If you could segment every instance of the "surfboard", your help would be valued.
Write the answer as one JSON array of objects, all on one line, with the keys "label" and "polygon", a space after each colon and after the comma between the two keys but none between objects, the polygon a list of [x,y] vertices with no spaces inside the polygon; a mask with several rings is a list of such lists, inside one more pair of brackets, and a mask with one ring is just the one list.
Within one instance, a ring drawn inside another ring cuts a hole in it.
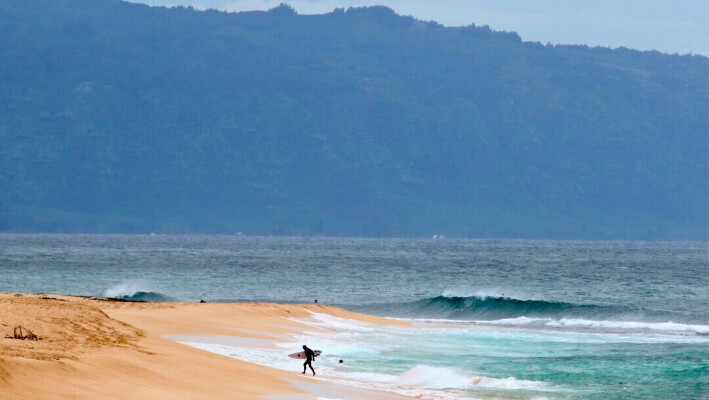
[{"label": "surfboard", "polygon": [[[304,351],[300,352],[294,353],[288,355],[288,357],[294,358],[297,359],[304,359],[306,358],[305,353]],[[319,356],[322,352],[319,350],[313,350],[314,355],[315,357]]]}]

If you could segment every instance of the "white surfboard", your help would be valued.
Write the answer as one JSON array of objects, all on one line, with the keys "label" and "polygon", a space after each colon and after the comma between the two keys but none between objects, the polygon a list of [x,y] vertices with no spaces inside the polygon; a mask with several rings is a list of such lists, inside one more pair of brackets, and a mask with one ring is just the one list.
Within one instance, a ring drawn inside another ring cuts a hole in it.
[{"label": "white surfboard", "polygon": [[[306,357],[305,352],[303,351],[301,352],[293,353],[288,355],[289,357],[297,359],[305,359]],[[319,356],[322,352],[319,350],[313,350],[314,355],[315,357]]]}]

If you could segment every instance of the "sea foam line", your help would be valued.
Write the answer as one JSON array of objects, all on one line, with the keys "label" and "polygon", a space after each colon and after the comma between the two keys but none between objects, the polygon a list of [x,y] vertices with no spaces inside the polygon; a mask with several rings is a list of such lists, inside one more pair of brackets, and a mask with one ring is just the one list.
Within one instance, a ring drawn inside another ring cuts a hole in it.
[{"label": "sea foam line", "polygon": [[280,349],[223,345],[214,343],[182,342],[194,347],[251,362],[292,372],[301,368],[300,362],[289,359],[285,356],[292,349],[297,349],[301,343],[311,343],[316,336],[318,345],[327,351],[316,364],[317,378],[334,383],[366,389],[372,389],[398,393],[407,396],[441,400],[466,399],[475,399],[475,389],[550,391],[555,391],[543,382],[528,381],[511,377],[494,378],[480,375],[470,371],[463,371],[452,367],[417,364],[400,371],[354,370],[346,362],[344,370],[336,360],[347,354],[356,355],[369,354],[372,360],[377,359],[381,344],[365,339],[366,336],[384,334],[388,337],[396,336],[398,331],[407,331],[413,329],[419,331],[428,329],[393,326],[380,326],[367,322],[346,319],[319,313],[311,313],[313,318],[296,320],[314,327],[324,328],[326,332],[304,332],[292,337],[292,343],[273,343]]},{"label": "sea foam line", "polygon": [[671,321],[663,322],[618,321],[596,320],[592,320],[580,318],[562,318],[558,319],[546,318],[517,317],[513,318],[490,321],[472,321],[481,324],[492,325],[529,326],[536,326],[577,328],[608,329],[639,331],[652,331],[664,333],[677,333],[704,334],[709,333],[709,326],[677,323]]}]

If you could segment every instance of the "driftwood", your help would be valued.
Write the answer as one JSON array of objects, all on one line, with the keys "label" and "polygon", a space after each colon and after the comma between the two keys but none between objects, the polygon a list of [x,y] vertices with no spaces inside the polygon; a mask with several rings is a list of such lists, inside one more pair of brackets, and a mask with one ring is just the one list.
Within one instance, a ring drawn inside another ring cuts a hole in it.
[{"label": "driftwood", "polygon": [[13,337],[6,336],[6,338],[25,340],[40,340],[40,338],[29,329],[18,324],[13,330]]}]

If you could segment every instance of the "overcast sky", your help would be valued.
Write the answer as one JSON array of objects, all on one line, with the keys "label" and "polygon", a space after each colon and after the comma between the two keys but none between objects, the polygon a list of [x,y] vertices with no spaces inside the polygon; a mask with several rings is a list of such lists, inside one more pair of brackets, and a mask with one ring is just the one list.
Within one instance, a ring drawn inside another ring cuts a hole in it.
[{"label": "overcast sky", "polygon": [[[550,42],[556,44],[587,44],[591,46],[624,47],[643,50],[658,50],[663,52],[684,54],[689,53],[709,55],[709,1],[704,0],[463,0],[292,0],[287,2],[301,14],[326,13],[337,7],[345,7],[371,5],[386,5],[403,15],[410,15],[422,20],[433,20],[447,26],[475,25],[487,25],[496,30],[515,31],[526,41]],[[198,9],[212,8],[231,11],[266,10],[277,6],[283,0],[131,0],[152,5],[190,5]]]}]

